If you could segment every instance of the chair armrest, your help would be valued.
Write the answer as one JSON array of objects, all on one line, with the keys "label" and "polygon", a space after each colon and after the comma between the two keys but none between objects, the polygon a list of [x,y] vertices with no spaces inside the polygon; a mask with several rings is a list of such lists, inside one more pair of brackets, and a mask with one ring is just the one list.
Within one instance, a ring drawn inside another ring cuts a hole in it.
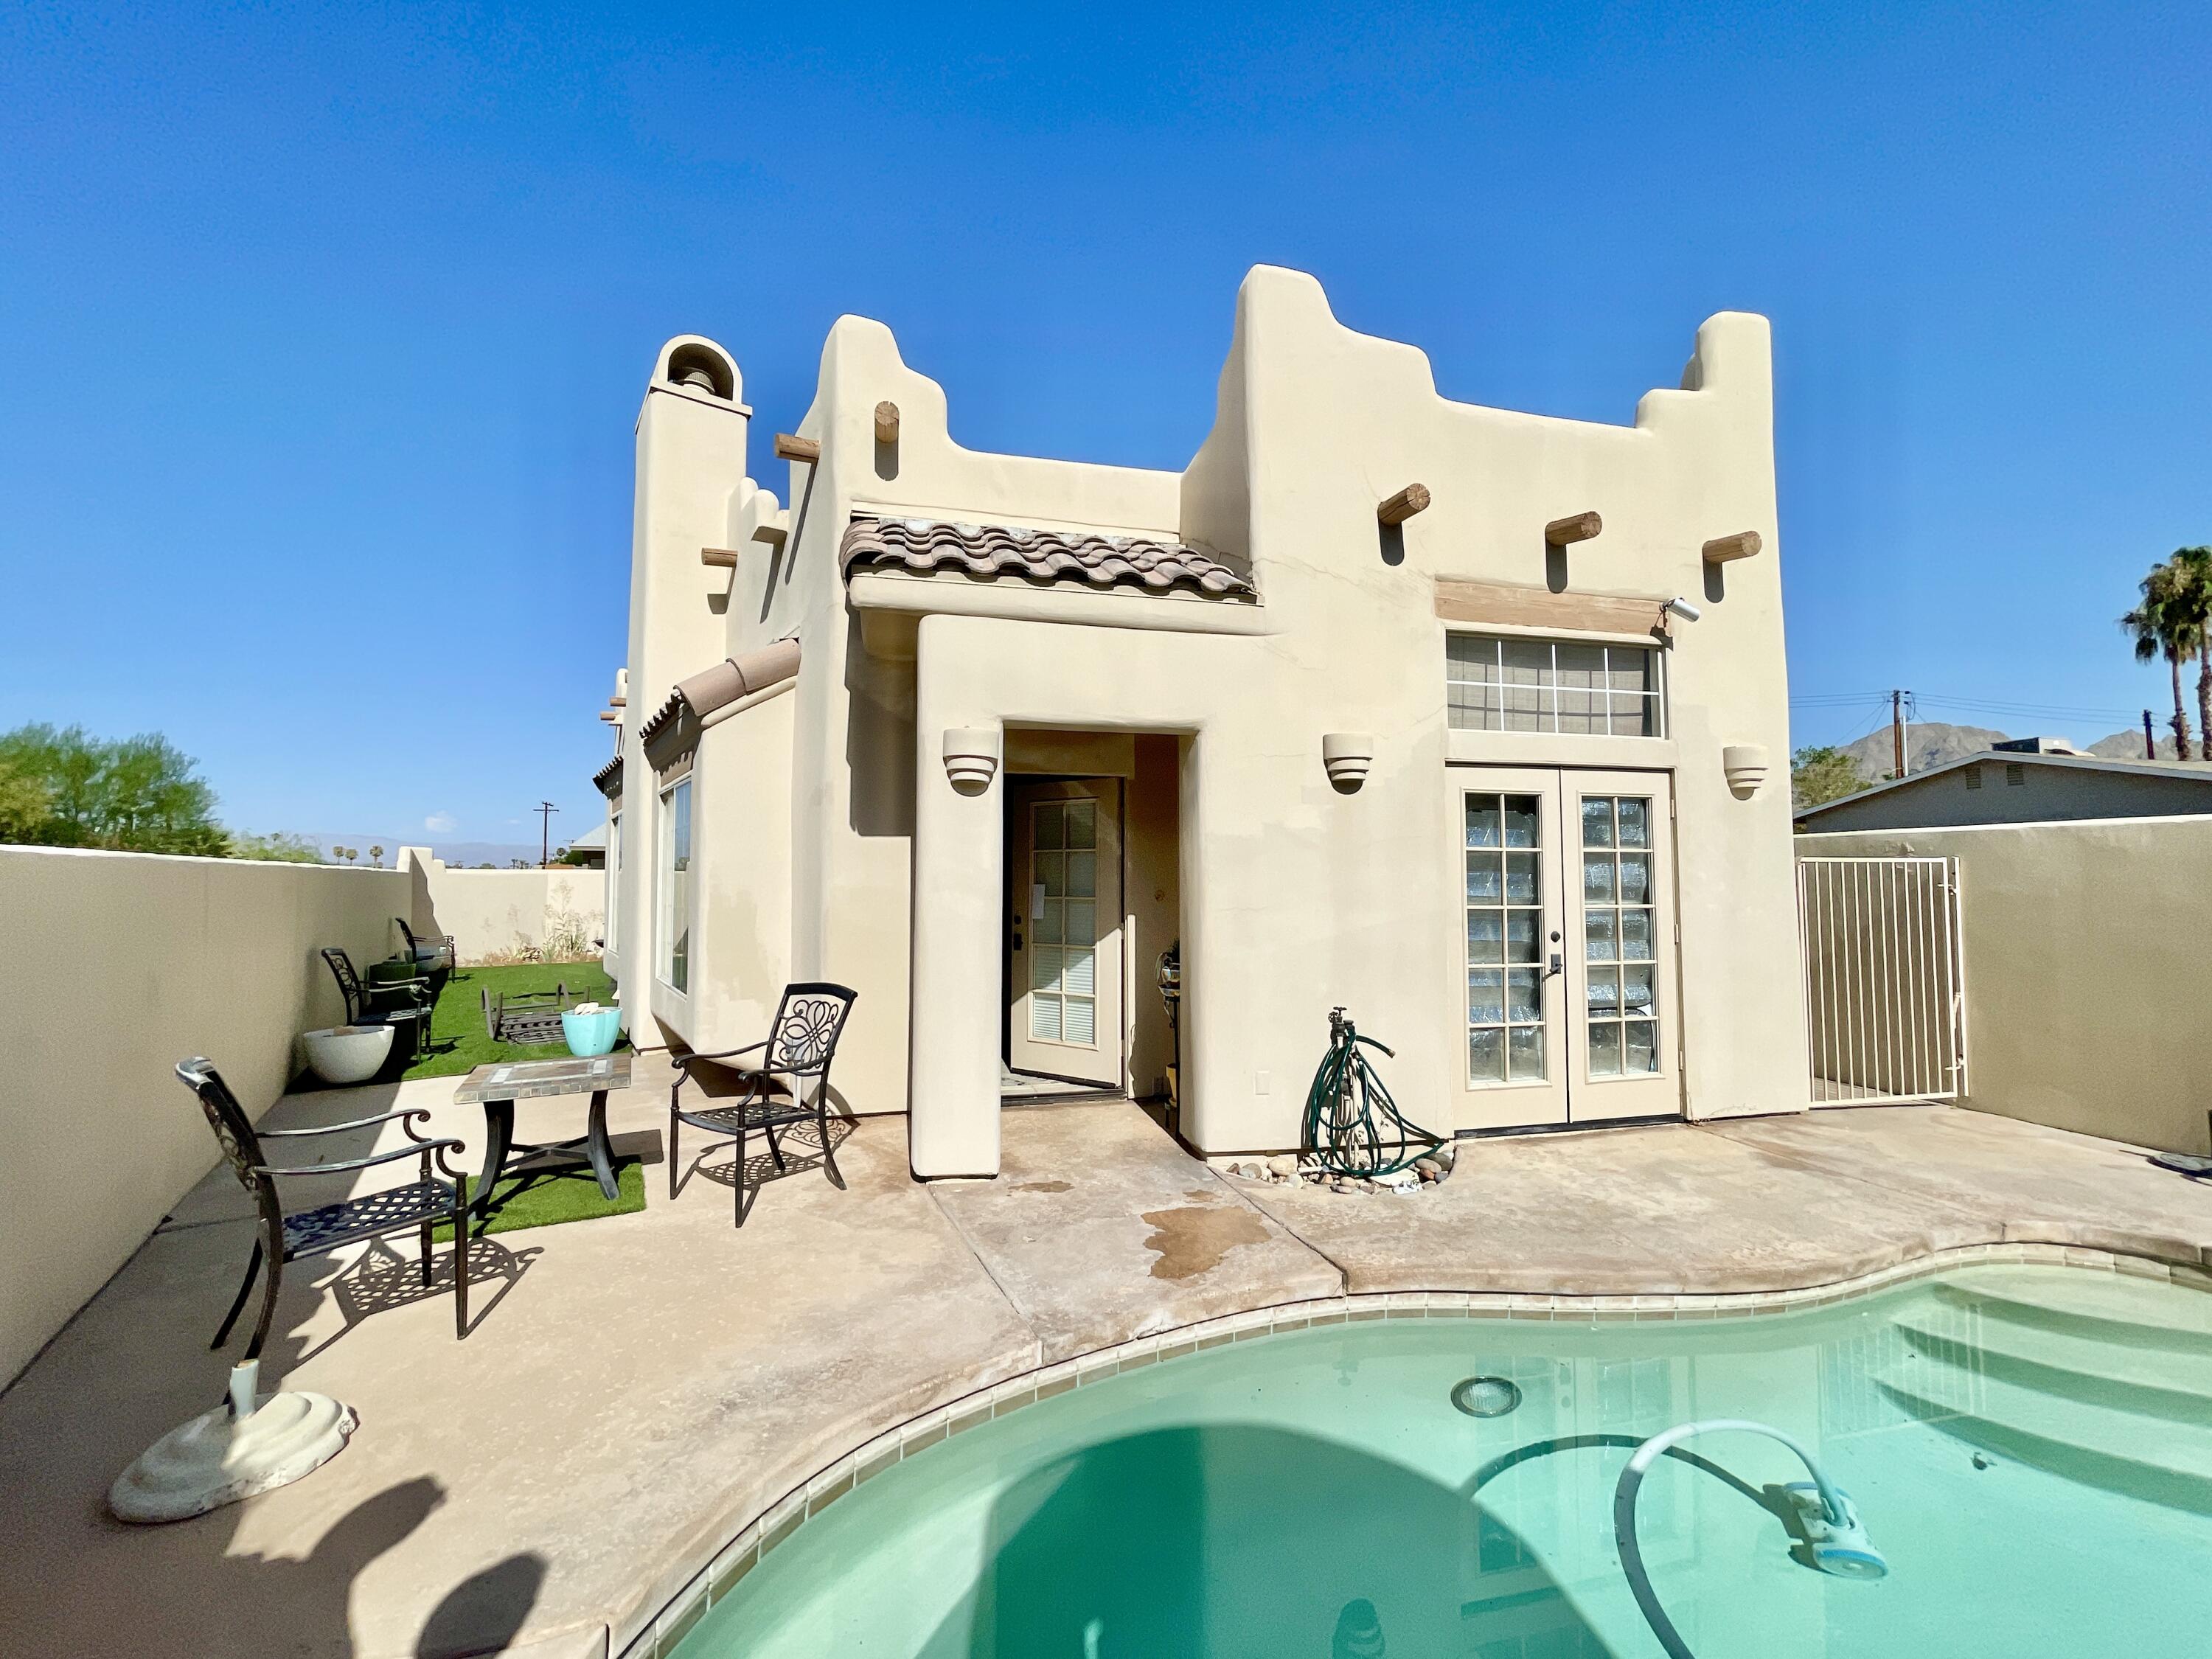
[{"label": "chair armrest", "polygon": [[427,1119],[430,1115],[427,1109],[404,1109],[370,1117],[324,1127],[292,1129],[260,1129],[256,1131],[259,1139],[311,1137],[362,1128],[403,1119]]},{"label": "chair armrest", "polygon": [[737,1048],[710,1053],[690,1053],[672,1060],[672,1066],[680,1072],[696,1061],[717,1061],[768,1048],[772,1039],[764,1040]]},{"label": "chair armrest", "polygon": [[428,1155],[430,1152],[450,1149],[457,1152],[465,1150],[465,1143],[457,1139],[441,1138],[418,1142],[389,1152],[364,1158],[301,1168],[255,1165],[256,1172],[274,1176],[312,1176],[354,1171],[400,1159]]}]

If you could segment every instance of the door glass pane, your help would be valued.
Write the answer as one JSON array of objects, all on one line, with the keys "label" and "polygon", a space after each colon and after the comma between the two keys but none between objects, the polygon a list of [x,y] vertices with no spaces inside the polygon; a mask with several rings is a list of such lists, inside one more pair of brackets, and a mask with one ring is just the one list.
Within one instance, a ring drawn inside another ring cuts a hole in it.
[{"label": "door glass pane", "polygon": [[1630,1020],[1624,1024],[1625,1044],[1623,1068],[1627,1073],[1654,1073],[1659,1070],[1656,1039],[1656,1024],[1650,1020]]},{"label": "door glass pane", "polygon": [[1587,1070],[1592,1079],[1651,1073],[1659,1069],[1656,1019],[1656,913],[1651,889],[1651,799],[1640,797],[1583,797],[1579,806],[1583,840],[1583,873]]},{"label": "door glass pane", "polygon": [[1463,797],[1469,1080],[1474,1083],[1541,1080],[1547,1055],[1544,1036],[1541,883],[1544,798],[1536,794],[1468,793]]},{"label": "door glass pane", "polygon": [[1620,1024],[1614,1021],[1593,1021],[1589,1028],[1589,1073],[1592,1077],[1608,1077],[1619,1075],[1620,1071]]},{"label": "door glass pane", "polygon": [[1033,809],[1031,858],[1032,913],[1030,937],[1031,1038],[1091,1046],[1095,1041],[1096,942],[1097,802],[1087,799],[1037,802]]}]

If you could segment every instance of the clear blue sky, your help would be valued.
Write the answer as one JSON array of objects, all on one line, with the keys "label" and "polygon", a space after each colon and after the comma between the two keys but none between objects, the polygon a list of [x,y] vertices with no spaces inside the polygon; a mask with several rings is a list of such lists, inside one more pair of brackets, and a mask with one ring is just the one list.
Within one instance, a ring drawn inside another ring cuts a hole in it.
[{"label": "clear blue sky", "polygon": [[[1814,700],[1912,686],[1930,718],[1981,718],[1946,696],[2053,708],[1986,723],[2093,738],[2164,702],[2163,675],[2133,665],[2112,623],[2152,558],[2212,536],[2212,8],[2110,6],[1459,6],[1448,12],[1207,6],[963,9],[738,6],[596,11],[32,4],[0,10],[0,726],[31,718],[167,733],[198,758],[235,825],[407,832],[436,817],[456,838],[534,840],[528,807],[550,796],[573,835],[597,816],[586,779],[607,750],[597,710],[623,650],[633,419],[657,343],[696,330],[735,349],[763,438],[805,409],[825,328],[842,311],[884,319],[914,364],[947,386],[957,436],[976,447],[1176,468],[1204,434],[1241,272],[1260,260],[1315,271],[1349,325],[1425,348],[1449,397],[1620,422],[1646,387],[1673,384],[1701,318],[1725,307],[1769,313],[1777,340],[1782,516],[1795,691]],[[1798,742],[1850,737],[1874,709],[1800,705]]]}]

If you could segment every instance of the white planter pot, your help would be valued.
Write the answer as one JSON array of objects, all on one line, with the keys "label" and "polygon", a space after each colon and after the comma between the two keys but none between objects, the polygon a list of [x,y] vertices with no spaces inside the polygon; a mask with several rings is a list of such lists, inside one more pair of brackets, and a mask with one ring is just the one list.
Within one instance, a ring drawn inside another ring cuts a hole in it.
[{"label": "white planter pot", "polygon": [[302,1038],[310,1067],[323,1081],[337,1086],[365,1082],[375,1075],[388,1058],[395,1032],[390,1025],[348,1026],[307,1031]]}]

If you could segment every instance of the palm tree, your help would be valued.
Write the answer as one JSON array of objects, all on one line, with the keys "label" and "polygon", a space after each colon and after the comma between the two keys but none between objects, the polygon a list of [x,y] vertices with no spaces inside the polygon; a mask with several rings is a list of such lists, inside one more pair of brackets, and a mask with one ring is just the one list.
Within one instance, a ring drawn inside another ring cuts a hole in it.
[{"label": "palm tree", "polygon": [[2148,664],[2163,656],[2170,669],[2173,704],[2172,726],[2177,759],[2189,758],[2190,735],[2181,679],[2181,665],[2197,655],[2206,641],[2203,626],[2192,618],[2186,571],[2168,562],[2155,565],[2140,583],[2141,602],[2119,621],[2132,638],[2136,660]]},{"label": "palm tree", "polygon": [[2166,566],[2176,573],[2176,604],[2183,612],[2187,629],[2195,635],[2198,665],[2197,689],[2200,758],[2212,762],[2212,547],[2197,546],[2175,550]]},{"label": "palm tree", "polygon": [[372,845],[369,850],[373,860],[376,867],[381,868],[381,858],[385,849],[380,845]]}]

